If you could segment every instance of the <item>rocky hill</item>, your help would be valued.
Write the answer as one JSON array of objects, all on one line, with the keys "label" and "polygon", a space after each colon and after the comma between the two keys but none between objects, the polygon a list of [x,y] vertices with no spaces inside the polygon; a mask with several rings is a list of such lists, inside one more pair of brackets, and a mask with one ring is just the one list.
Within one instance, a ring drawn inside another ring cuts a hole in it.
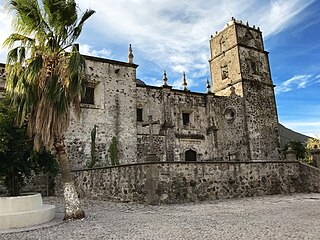
[{"label": "rocky hill", "polygon": [[307,140],[312,137],[310,137],[294,131],[290,129],[286,128],[286,127],[279,123],[280,144],[281,148],[282,149],[285,145],[287,143],[290,141],[299,141],[306,144]]}]

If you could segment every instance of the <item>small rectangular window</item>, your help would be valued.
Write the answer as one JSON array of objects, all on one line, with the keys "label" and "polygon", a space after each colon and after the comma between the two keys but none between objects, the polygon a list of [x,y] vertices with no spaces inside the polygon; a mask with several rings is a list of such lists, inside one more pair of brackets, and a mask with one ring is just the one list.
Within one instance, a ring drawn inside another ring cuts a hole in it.
[{"label": "small rectangular window", "polygon": [[85,94],[82,98],[81,101],[81,103],[88,104],[94,104],[94,87],[86,87]]},{"label": "small rectangular window", "polygon": [[143,109],[139,108],[137,108],[137,121],[142,122],[143,120]]},{"label": "small rectangular window", "polygon": [[182,117],[183,123],[184,126],[188,126],[190,123],[190,114],[188,113],[182,113]]},{"label": "small rectangular window", "polygon": [[226,65],[221,67],[222,80],[226,79],[226,77],[227,79],[229,74],[228,70],[228,66]]}]

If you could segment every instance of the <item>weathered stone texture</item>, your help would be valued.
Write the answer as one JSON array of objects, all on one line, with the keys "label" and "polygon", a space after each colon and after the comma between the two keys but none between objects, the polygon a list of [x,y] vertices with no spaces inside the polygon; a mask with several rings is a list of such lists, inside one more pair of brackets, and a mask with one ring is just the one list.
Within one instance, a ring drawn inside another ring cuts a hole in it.
[{"label": "weathered stone texture", "polygon": [[300,163],[300,169],[302,181],[304,185],[303,186],[306,192],[320,192],[320,169],[303,163]]},{"label": "weathered stone texture", "polygon": [[[230,198],[249,197],[254,196],[276,194],[283,194],[305,192],[320,192],[319,169],[318,169],[296,162],[219,162],[189,163],[185,162],[175,163],[147,163],[87,170],[81,170],[73,172],[78,191],[82,197],[87,197],[103,199],[110,199],[120,201],[130,201],[145,202],[149,203],[150,199],[156,203],[175,203]],[[56,189],[61,189],[59,182]]]},{"label": "weathered stone texture", "polygon": [[95,125],[97,125],[96,144],[96,149],[98,160],[98,164],[105,165],[109,161],[108,151],[112,138],[116,136],[118,143],[118,151],[120,163],[135,162],[137,153],[136,122],[136,65],[123,63],[119,63],[115,61],[104,61],[101,59],[87,57],[87,78],[88,84],[92,84],[95,86],[94,95],[94,105],[88,104],[82,104],[80,119],[79,120],[74,116],[71,121],[70,127],[66,136],[67,151],[71,159],[71,168],[83,168],[86,162],[91,159],[91,131]]},{"label": "weathered stone texture", "polygon": [[[116,137],[118,144],[118,153],[120,164],[134,163],[146,161],[150,153],[155,154],[159,161],[231,161],[278,160],[279,139],[277,114],[273,86],[267,54],[264,50],[262,36],[260,30],[247,26],[233,19],[227,24],[223,30],[211,38],[210,43],[211,58],[210,65],[212,92],[204,94],[187,91],[176,90],[168,86],[157,87],[145,85],[142,81],[136,79],[136,69],[137,65],[133,64],[86,56],[87,66],[87,86],[94,88],[94,104],[82,104],[80,120],[73,116],[66,137],[67,151],[71,160],[71,168],[75,169],[84,167],[91,159],[91,131],[97,124],[96,139],[96,148],[97,162],[95,166],[104,166],[110,164],[110,155],[108,151],[112,138]],[[152,138],[148,127],[149,116],[152,116]],[[142,119],[137,119],[137,109],[142,115]]]},{"label": "weathered stone texture", "polygon": [[[260,30],[247,26],[235,20],[231,20],[223,30],[211,39],[212,59],[210,60],[212,80],[213,92],[220,96],[229,96],[231,91],[238,95],[241,99],[237,105],[231,106],[235,109],[243,109],[243,114],[240,120],[243,123],[242,128],[246,137],[237,134],[236,139],[240,139],[245,142],[248,150],[246,157],[240,159],[261,160],[275,160],[279,159],[279,143],[278,122],[274,91],[274,87],[271,79],[270,68],[268,60],[268,53],[264,51],[262,36]],[[232,44],[227,44],[227,48],[221,49],[226,35],[232,39]],[[227,64],[227,70],[224,68]]]},{"label": "weathered stone texture", "polygon": [[262,85],[257,84],[257,82],[247,82],[243,85],[245,85],[247,90],[245,100],[246,98],[246,118],[248,129],[249,142],[251,155],[251,159],[256,160],[264,160],[277,159],[279,155],[278,149],[280,148],[279,143],[278,121],[277,116],[277,112],[275,106],[275,100],[274,96],[273,87]]}]

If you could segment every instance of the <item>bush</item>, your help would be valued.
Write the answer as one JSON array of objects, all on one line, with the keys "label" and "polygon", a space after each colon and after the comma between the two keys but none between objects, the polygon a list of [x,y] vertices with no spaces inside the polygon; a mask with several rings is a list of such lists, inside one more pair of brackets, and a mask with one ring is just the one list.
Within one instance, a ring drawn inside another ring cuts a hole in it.
[{"label": "bush", "polygon": [[23,185],[26,178],[30,177],[33,172],[38,173],[46,173],[57,174],[58,168],[57,163],[51,153],[44,150],[36,153],[33,149],[33,140],[28,138],[25,126],[21,127],[16,126],[15,121],[15,111],[10,106],[10,101],[8,98],[0,99],[0,179],[2,179],[7,189],[10,196],[16,196],[20,194]]}]

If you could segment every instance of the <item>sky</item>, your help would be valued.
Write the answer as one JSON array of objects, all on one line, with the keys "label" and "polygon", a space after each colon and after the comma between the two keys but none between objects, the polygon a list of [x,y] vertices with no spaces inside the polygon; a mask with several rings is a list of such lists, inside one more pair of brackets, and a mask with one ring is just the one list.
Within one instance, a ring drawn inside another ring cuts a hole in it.
[{"label": "sky", "polygon": [[[210,35],[221,30],[232,17],[260,28],[263,34],[265,50],[270,52],[269,57],[271,68],[272,79],[275,85],[276,97],[279,121],[287,127],[309,136],[320,137],[320,0],[185,0],[89,0],[76,0],[80,11],[90,8],[97,12],[86,22],[80,40],[80,53],[127,62],[128,45],[132,44],[134,59],[134,63],[138,64],[137,77],[150,85],[160,86],[162,82],[163,70],[167,71],[168,83],[175,88],[181,88],[182,72],[186,72],[188,87],[191,91],[205,92],[206,78],[210,78],[209,65],[208,61],[210,57],[209,46]],[[3,0],[0,0],[0,44],[12,32],[11,25],[11,18],[5,10]],[[7,50],[0,47],[0,62],[5,62]]]}]

